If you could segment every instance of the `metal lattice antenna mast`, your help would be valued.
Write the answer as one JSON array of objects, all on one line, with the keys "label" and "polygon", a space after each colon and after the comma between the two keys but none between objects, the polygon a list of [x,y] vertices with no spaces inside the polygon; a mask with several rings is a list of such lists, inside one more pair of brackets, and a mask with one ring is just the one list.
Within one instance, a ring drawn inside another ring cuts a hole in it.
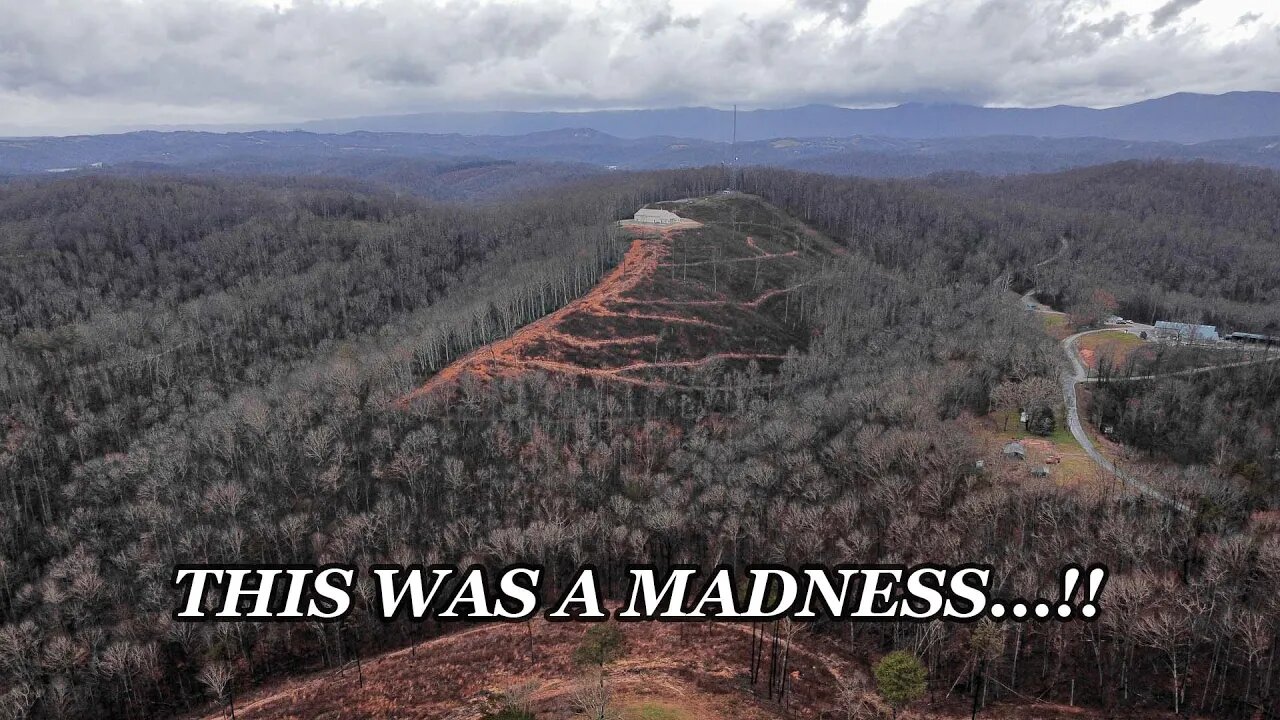
[{"label": "metal lattice antenna mast", "polygon": [[731,155],[730,178],[730,189],[736,190],[736,168],[738,159],[736,153],[736,132],[737,104],[733,105],[731,144],[730,151]]}]

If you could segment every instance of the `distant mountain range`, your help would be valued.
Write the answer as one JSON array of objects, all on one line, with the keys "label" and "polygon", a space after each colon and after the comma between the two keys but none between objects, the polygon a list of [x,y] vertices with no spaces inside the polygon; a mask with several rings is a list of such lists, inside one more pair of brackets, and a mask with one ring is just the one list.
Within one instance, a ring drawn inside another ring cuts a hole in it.
[{"label": "distant mountain range", "polygon": [[[1220,95],[1182,93],[1107,109],[1060,105],[1040,108],[993,108],[954,104],[907,104],[881,109],[851,109],[817,104],[787,109],[740,111],[737,116],[737,140],[751,141],[785,137],[802,138],[868,136],[918,139],[1018,135],[1055,138],[1094,137],[1139,141],[1200,142],[1211,140],[1280,135],[1280,92],[1233,92]],[[571,128],[587,128],[622,138],[665,136],[729,142],[734,128],[732,111],[697,107],[673,109],[576,112],[513,112],[431,113],[324,120],[277,126],[270,129],[298,129],[321,133],[344,133],[358,131],[488,135],[520,135]]]},{"label": "distant mountain range", "polygon": [[514,136],[496,135],[481,136],[359,132],[344,134],[262,131],[246,133],[150,132],[58,138],[0,139],[0,174],[22,175],[103,169],[119,172],[162,169],[243,174],[280,174],[351,177],[416,187],[399,181],[459,171],[493,173],[495,162],[509,163],[501,174],[514,177],[517,170],[553,177],[572,177],[615,169],[657,169],[733,163],[739,166],[766,165],[839,174],[870,176],[918,176],[947,170],[995,175],[1047,171],[1133,159],[1205,160],[1280,169],[1280,136],[1194,143],[1141,142],[1096,138],[1043,138],[1020,136],[914,139],[867,136],[839,138],[779,138],[730,144],[697,139],[669,137],[621,138],[590,129],[568,129]]}]

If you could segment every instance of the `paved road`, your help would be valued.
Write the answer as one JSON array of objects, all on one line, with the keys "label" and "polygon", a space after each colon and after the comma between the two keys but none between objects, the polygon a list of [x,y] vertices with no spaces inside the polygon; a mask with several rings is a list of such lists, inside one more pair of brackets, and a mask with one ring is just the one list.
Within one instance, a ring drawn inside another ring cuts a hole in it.
[{"label": "paved road", "polygon": [[1116,477],[1138,492],[1180,511],[1189,511],[1188,506],[1167,496],[1117,467],[1108,459],[1099,452],[1084,429],[1079,416],[1077,401],[1077,385],[1082,382],[1088,382],[1087,369],[1077,351],[1076,342],[1081,336],[1113,330],[1113,327],[1073,334],[1062,341],[1062,346],[1070,364],[1070,369],[1062,374],[1061,381],[1066,409],[1068,426],[1073,436],[1088,456],[1103,470]]},{"label": "paved road", "polygon": [[[1061,382],[1070,432],[1085,452],[1097,465],[1135,490],[1170,507],[1183,511],[1190,510],[1186,505],[1168,497],[1119,468],[1099,452],[1083,428],[1079,415],[1076,390],[1079,383],[1091,381],[1086,368],[1077,351],[1076,342],[1081,336],[1113,330],[1117,328],[1104,328],[1074,334],[1062,340],[1061,344],[1069,363],[1070,369],[1062,373]],[[1022,297],[1023,306],[1040,313],[1060,315],[1064,314],[1037,302],[1034,298],[1037,291],[1035,287]],[[1035,264],[1032,268],[1037,269],[1061,258],[1068,251],[1068,240],[1063,237],[1058,251],[1052,256]],[[1154,327],[1134,324],[1121,328],[1136,333],[1144,331],[1153,332]]]},{"label": "paved road", "polygon": [[[1089,334],[1119,330],[1137,334],[1146,331],[1150,336],[1154,336],[1155,327],[1143,324],[1131,324],[1119,328],[1109,327],[1077,333],[1062,340],[1061,345],[1069,363],[1069,369],[1063,372],[1061,380],[1069,430],[1087,455],[1102,469],[1125,483],[1136,491],[1179,511],[1189,511],[1189,506],[1169,497],[1117,467],[1098,450],[1086,432],[1080,419],[1077,400],[1077,388],[1080,383],[1097,383],[1099,378],[1090,378],[1076,346],[1079,338]],[[1250,365],[1280,360],[1280,355],[1260,359],[1224,364],[1157,375],[1135,376],[1113,380],[1150,380],[1165,377],[1199,374],[1226,368]],[[1034,288],[1020,298],[1025,307],[1043,314],[1062,314],[1034,300],[1036,292]],[[1060,258],[1068,250],[1068,242],[1064,236],[1061,241],[1061,247],[1054,255],[1033,265],[1037,269]]]}]

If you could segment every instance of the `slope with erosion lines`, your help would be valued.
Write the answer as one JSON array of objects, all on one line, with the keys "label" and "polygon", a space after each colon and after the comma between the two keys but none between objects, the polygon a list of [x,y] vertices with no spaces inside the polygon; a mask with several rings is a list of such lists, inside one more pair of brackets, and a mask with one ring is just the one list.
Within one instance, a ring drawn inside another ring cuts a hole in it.
[{"label": "slope with erosion lines", "polygon": [[839,252],[839,247],[756,198],[739,194],[720,195],[656,205],[679,213],[686,220],[664,227],[621,223],[631,245],[620,263],[584,296],[503,339],[477,349],[439,372],[407,397],[407,401],[450,390],[466,377],[481,380],[538,372],[645,387],[687,387],[688,371],[718,363],[739,369],[754,361],[764,370],[774,370],[791,348],[805,349],[809,335],[801,320],[800,293]]}]

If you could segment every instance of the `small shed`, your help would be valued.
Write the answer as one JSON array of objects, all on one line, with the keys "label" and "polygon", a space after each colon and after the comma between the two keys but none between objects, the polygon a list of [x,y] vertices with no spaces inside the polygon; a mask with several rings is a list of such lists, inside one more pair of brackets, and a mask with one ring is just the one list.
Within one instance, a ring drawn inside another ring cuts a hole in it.
[{"label": "small shed", "polygon": [[1237,342],[1263,344],[1267,345],[1280,344],[1280,337],[1270,336],[1255,333],[1233,332],[1226,336],[1226,340]]},{"label": "small shed", "polygon": [[1014,441],[1005,445],[1002,450],[1003,455],[1007,458],[1019,460],[1024,460],[1026,456],[1026,448],[1022,443]]},{"label": "small shed", "polygon": [[1050,471],[1048,467],[1044,466],[1041,466],[1031,470],[1031,475],[1035,477],[1042,478],[1049,477]]},{"label": "small shed", "polygon": [[678,222],[681,218],[676,214],[666,210],[643,208],[634,213],[634,221],[647,224],[664,225],[672,224]]}]

